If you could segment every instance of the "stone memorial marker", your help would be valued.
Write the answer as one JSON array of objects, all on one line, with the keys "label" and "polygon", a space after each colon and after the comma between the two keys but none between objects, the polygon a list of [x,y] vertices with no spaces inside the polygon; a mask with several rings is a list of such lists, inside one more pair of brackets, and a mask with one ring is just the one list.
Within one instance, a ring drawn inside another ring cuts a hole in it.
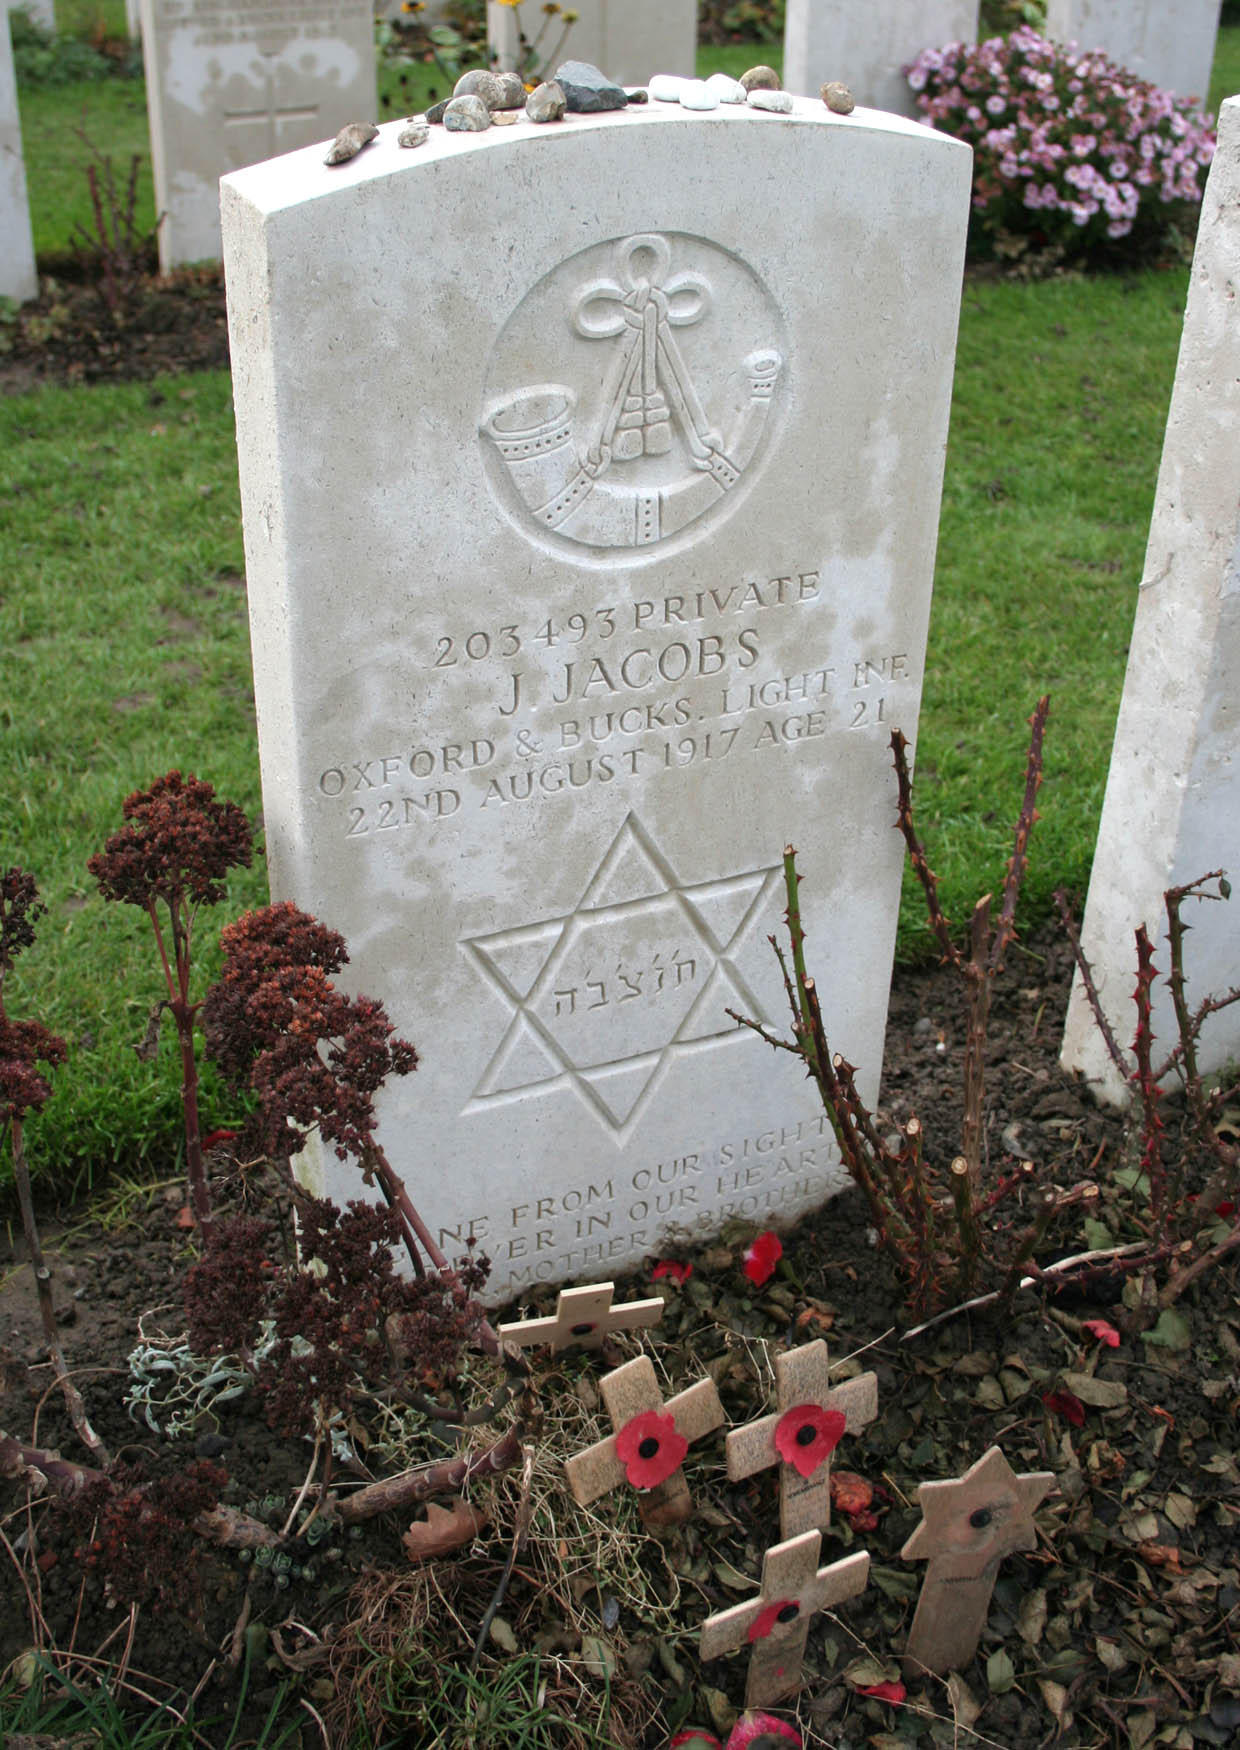
[{"label": "stone memorial marker", "polygon": [[1110,60],[1163,88],[1205,102],[1209,88],[1222,0],[1113,0],[1048,0],[1045,35],[1060,42],[1076,42],[1082,50],[1102,50]]},{"label": "stone memorial marker", "polygon": [[141,0],[141,29],[146,74],[161,273],[182,262],[220,257],[219,179],[222,174],[317,141],[330,141],[348,121],[373,121],[377,110],[372,0]]},{"label": "stone memorial marker", "polygon": [[[564,38],[563,51],[554,57],[556,64],[568,58],[593,64],[614,80],[629,86],[643,85],[655,72],[692,76],[695,70],[697,35],[697,0],[576,0],[573,8],[579,15]],[[494,62],[502,69],[521,69],[520,31],[534,44],[540,67],[561,38],[563,29],[561,17],[546,18],[537,0],[516,7],[489,0],[487,11],[489,49]],[[551,77],[552,67],[540,77]]]},{"label": "stone memorial marker", "polygon": [[[864,1098],[876,1097],[901,873],[888,735],[916,729],[970,185],[969,149],[895,117],[834,117],[817,98],[786,119],[734,104],[704,115],[662,103],[463,135],[434,127],[417,152],[401,151],[394,122],[353,161],[327,169],[320,147],[224,179],[224,231],[266,829],[272,888],[346,935],[353,988],[375,995],[421,1054],[418,1072],[382,1093],[379,1135],[446,1252],[473,1237],[495,1263],[488,1293],[500,1302],[534,1281],[591,1280],[736,1217],[783,1225],[845,1183],[827,1121],[800,1067],[727,1019],[727,1007],[781,1024],[786,996],[768,940],[783,911],[782,846],[799,844],[803,915],[833,1037],[857,1064]],[[338,1200],[358,1195],[357,1175],[330,1156],[308,1170]]]},{"label": "stone memorial marker", "polygon": [[858,104],[909,116],[916,114],[915,98],[901,70],[925,49],[956,41],[977,41],[979,0],[867,0],[787,0],[782,81],[787,90],[817,97],[824,82],[843,81]]},{"label": "stone memorial marker", "polygon": [[811,1529],[825,1528],[831,1520],[830,1480],[831,1455],[845,1433],[857,1433],[877,1417],[877,1377],[871,1371],[831,1388],[826,1343],[819,1339],[776,1357],[777,1412],[729,1432],[725,1441],[728,1478],[738,1481],[773,1465],[779,1464],[781,1537],[786,1540]]},{"label": "stone memorial marker", "polygon": [[639,1491],[639,1509],[647,1526],[664,1527],[684,1521],[692,1512],[692,1499],[681,1467],[689,1445],[724,1424],[724,1412],[713,1380],[705,1378],[664,1403],[650,1357],[639,1356],[601,1379],[599,1388],[615,1433],[566,1461],[565,1473],[577,1503],[587,1505],[626,1482]]},{"label": "stone memorial marker", "polygon": [[56,31],[55,0],[2,0],[9,10],[23,10],[34,23],[49,31]]},{"label": "stone memorial marker", "polygon": [[824,1568],[817,1567],[821,1546],[821,1532],[812,1529],[768,1549],[764,1555],[761,1588],[758,1595],[711,1617],[702,1626],[699,1653],[703,1662],[752,1645],[745,1699],[747,1709],[769,1704],[800,1688],[802,1664],[812,1615],[860,1594],[867,1585],[870,1560],[868,1552],[856,1552]]},{"label": "stone memorial marker", "polygon": [[1055,1481],[1053,1473],[1014,1474],[999,1447],[991,1447],[961,1478],[920,1484],[916,1496],[924,1518],[901,1550],[903,1560],[926,1559],[929,1563],[918,1602],[904,1660],[906,1671],[914,1676],[926,1670],[940,1675],[968,1664],[975,1652],[985,1623],[1000,1561],[1009,1553],[1037,1547],[1033,1511]]},{"label": "stone memorial marker", "polygon": [[569,1347],[599,1350],[611,1333],[651,1327],[661,1321],[666,1303],[659,1297],[613,1306],[614,1284],[606,1283],[567,1289],[559,1293],[555,1316],[502,1324],[497,1328],[500,1339],[523,1348],[548,1343],[554,1353]]},{"label": "stone memorial marker", "polygon": [[38,288],[27,192],[12,47],[7,11],[0,8],[0,296],[19,303],[36,297]]},{"label": "stone memorial marker", "polygon": [[[1235,435],[1240,416],[1240,338],[1235,319],[1234,288],[1240,269],[1240,99],[1232,98],[1220,110],[1218,147],[1206,188],[1132,641],[1082,929],[1082,941],[1109,1025],[1122,1046],[1134,1037],[1135,928],[1145,923],[1161,973],[1169,969],[1163,894],[1220,866],[1240,877],[1240,739],[1235,678],[1240,666],[1240,496]],[[1233,900],[1186,905],[1185,967],[1191,1005],[1240,984],[1240,926]],[[1112,1064],[1078,977],[1069,1004],[1061,1061],[1090,1078],[1107,1098],[1122,1104],[1126,1085]],[[1240,1056],[1240,1008],[1209,1016],[1197,1041],[1198,1064],[1207,1074]],[[1160,1049],[1169,1050],[1178,1034],[1165,981],[1158,981],[1152,1025]]]}]

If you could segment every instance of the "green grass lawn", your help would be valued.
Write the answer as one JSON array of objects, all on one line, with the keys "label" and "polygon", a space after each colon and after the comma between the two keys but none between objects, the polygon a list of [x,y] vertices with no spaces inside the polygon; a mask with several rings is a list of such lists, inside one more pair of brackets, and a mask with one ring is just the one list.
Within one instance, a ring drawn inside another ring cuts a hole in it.
[{"label": "green grass lawn", "polygon": [[[84,862],[118,823],[123,796],[173,765],[198,771],[253,814],[260,804],[228,377],[214,373],[144,385],[44,391],[0,400],[0,443],[10,461],[0,485],[0,643],[8,657],[0,704],[0,863],[18,859],[37,874],[49,906],[37,947],[20,964],[9,991],[14,1014],[37,1016],[68,1038],[72,1056],[46,1114],[29,1127],[30,1149],[44,1178],[66,1189],[113,1160],[136,1165],[175,1150],[179,1111],[170,1039],[156,1064],[141,1064],[131,1049],[160,990],[139,915],[98,899]],[[1001,881],[1020,790],[1027,715],[1042,690],[1054,695],[1042,813],[1033,848],[1027,917],[1044,915],[1053,885],[1083,889],[1092,853],[1178,345],[1187,272],[965,286],[919,751],[918,808],[950,916],[962,922],[977,895]],[[140,85],[119,82],[30,95],[48,126],[28,131],[38,231],[48,249],[64,241],[73,180],[42,142],[56,116],[84,114],[99,143],[127,151],[142,115],[130,103]],[[230,906],[203,920],[204,945],[231,911],[265,896],[261,866],[235,881]],[[927,950],[916,893],[906,889],[899,949],[907,959]],[[1237,62],[1240,31],[1225,32],[1219,63]],[[123,147],[103,128],[106,115],[130,130]],[[229,1116],[208,1089],[207,1123]],[[708,50],[705,68],[730,61]]]}]

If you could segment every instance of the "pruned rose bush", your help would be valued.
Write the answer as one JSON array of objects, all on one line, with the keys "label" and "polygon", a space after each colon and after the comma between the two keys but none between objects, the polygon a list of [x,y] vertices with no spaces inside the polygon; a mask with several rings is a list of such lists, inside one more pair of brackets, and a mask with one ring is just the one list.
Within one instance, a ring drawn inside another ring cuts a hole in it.
[{"label": "pruned rose bush", "polygon": [[1119,266],[1163,251],[1178,231],[1193,234],[1216,138],[1207,118],[1190,104],[1115,65],[1102,54],[1048,41],[1028,26],[975,45],[956,43],[923,52],[905,71],[926,123],[970,144],[974,148],[973,239],[997,254],[1035,247],[1060,260],[1090,259]]}]

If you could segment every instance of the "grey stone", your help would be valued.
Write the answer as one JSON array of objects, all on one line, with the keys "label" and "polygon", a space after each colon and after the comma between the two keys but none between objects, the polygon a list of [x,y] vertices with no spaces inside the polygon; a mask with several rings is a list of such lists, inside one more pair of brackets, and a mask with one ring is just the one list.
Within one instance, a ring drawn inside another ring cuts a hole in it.
[{"label": "grey stone", "polygon": [[453,97],[472,95],[479,97],[489,111],[509,106],[501,103],[502,88],[496,75],[485,69],[475,69],[462,74],[454,86]]},{"label": "grey stone", "polygon": [[747,101],[749,107],[776,114],[790,114],[793,109],[793,99],[791,94],[785,91],[759,87],[749,89]]},{"label": "grey stone", "polygon": [[566,106],[565,93],[557,81],[547,81],[538,85],[526,98],[525,111],[531,122],[546,123],[562,119]]},{"label": "grey stone", "polygon": [[372,122],[351,122],[340,130],[326,156],[325,163],[330,166],[346,162],[353,158],[378,136],[378,127]]},{"label": "grey stone", "polygon": [[847,85],[839,81],[829,81],[822,86],[820,95],[827,108],[833,113],[844,115],[851,114],[855,107],[855,100]]},{"label": "grey stone", "polygon": [[428,125],[424,122],[411,122],[404,127],[398,136],[398,145],[403,148],[416,148],[426,143],[430,132]]},{"label": "grey stone", "polygon": [[450,99],[444,99],[434,104],[427,110],[425,118],[426,122],[431,125],[442,124],[447,105]]},{"label": "grey stone", "polygon": [[499,72],[495,76],[499,89],[499,101],[489,107],[505,111],[521,109],[525,103],[527,94],[524,82],[515,71]]},{"label": "grey stone", "polygon": [[626,87],[626,92],[629,104],[634,105],[646,104],[649,100],[649,93],[645,87]]},{"label": "grey stone", "polygon": [[594,65],[580,61],[570,61],[562,64],[557,71],[555,81],[564,91],[567,111],[577,113],[596,113],[626,108],[629,100],[623,88],[613,82]]},{"label": "grey stone", "polygon": [[483,131],[491,126],[491,114],[483,99],[472,93],[450,99],[443,113],[443,125],[449,131]]},{"label": "grey stone", "polygon": [[742,74],[739,82],[748,93],[756,89],[779,90],[781,83],[779,75],[771,67],[760,64]]}]

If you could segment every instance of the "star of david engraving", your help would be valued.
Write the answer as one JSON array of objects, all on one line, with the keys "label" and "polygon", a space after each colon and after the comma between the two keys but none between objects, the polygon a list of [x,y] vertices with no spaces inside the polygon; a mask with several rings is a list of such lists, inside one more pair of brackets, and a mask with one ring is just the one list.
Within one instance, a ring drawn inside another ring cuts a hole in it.
[{"label": "star of david engraving", "polygon": [[685,883],[634,813],[627,815],[572,912],[524,926],[466,939],[461,945],[511,1016],[465,1110],[569,1088],[620,1142],[632,1130],[675,1059],[744,1037],[726,1018],[728,1006],[762,1014],[764,1008],[735,962],[742,945],[780,890],[780,865],[748,869],[714,880]]}]

